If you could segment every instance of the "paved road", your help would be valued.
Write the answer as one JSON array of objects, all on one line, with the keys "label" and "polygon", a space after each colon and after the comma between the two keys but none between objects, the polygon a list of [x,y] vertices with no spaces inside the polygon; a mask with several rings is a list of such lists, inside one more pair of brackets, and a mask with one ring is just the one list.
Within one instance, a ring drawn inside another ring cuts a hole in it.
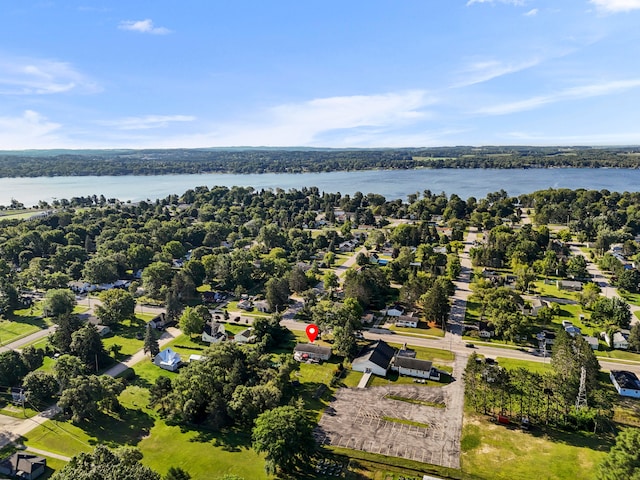
[{"label": "paved road", "polygon": [[40,330],[20,339],[0,347],[0,352],[4,352],[18,349],[25,345],[40,339],[47,336],[55,331],[56,326],[54,324],[53,326]]},{"label": "paved road", "polygon": [[[595,263],[591,261],[587,254],[581,250],[578,246],[572,244],[570,247],[570,251],[572,255],[584,257],[587,263],[587,271],[592,277],[593,282],[600,286],[603,296],[610,298],[623,298],[619,294],[616,288],[611,285],[608,279]],[[640,311],[640,307],[635,305],[630,305],[630,309],[632,313]],[[635,323],[639,321],[635,315],[632,315],[631,324]]]}]

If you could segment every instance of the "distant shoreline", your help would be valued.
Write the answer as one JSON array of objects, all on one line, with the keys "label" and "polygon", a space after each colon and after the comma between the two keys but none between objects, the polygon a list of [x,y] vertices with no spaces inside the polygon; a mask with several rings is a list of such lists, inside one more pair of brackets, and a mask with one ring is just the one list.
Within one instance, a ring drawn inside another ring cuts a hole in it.
[{"label": "distant shoreline", "polygon": [[640,147],[591,148],[587,147],[498,147],[450,147],[415,149],[299,149],[204,149],[115,151],[33,151],[0,153],[0,178],[62,177],[79,176],[139,176],[183,174],[210,174],[313,173],[342,171],[440,169],[524,169],[557,168],[619,168],[640,169]]}]

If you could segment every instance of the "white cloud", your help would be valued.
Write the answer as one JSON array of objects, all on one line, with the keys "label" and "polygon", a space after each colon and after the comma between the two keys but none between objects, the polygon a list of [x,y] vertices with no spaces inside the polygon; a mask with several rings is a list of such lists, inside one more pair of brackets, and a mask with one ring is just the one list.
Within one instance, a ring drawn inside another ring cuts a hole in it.
[{"label": "white cloud", "polygon": [[167,127],[170,123],[179,122],[191,122],[196,120],[196,117],[184,115],[146,115],[148,116],[136,117],[128,117],[114,121],[100,122],[101,125],[112,127],[121,130],[143,130]]},{"label": "white cloud", "polygon": [[521,6],[525,4],[527,2],[524,0],[468,0],[467,4],[465,5],[469,6],[478,3],[478,4],[487,3],[492,4],[499,3],[508,4],[516,6]]},{"label": "white cloud", "polygon": [[[436,101],[424,91],[411,91],[374,95],[362,95],[321,98],[297,103],[289,103],[273,107],[261,112],[249,112],[246,116],[251,120],[230,122],[208,126],[204,132],[197,134],[168,137],[161,139],[149,139],[146,143],[151,146],[174,147],[240,146],[310,146],[345,145],[345,139],[355,136],[361,138],[368,137],[367,142],[374,141],[369,137],[374,136],[379,139],[386,135],[390,135],[399,128],[415,124],[431,115],[424,109]],[[139,139],[137,143],[142,146],[145,142]]]},{"label": "white cloud", "polygon": [[625,12],[640,9],[640,0],[590,0],[590,3],[594,4],[600,10],[607,12],[615,13],[620,12]]},{"label": "white cloud", "polygon": [[453,85],[453,87],[463,87],[485,82],[498,77],[530,68],[539,64],[542,60],[538,58],[534,58],[529,60],[520,62],[510,63],[494,60],[477,61],[470,64],[459,73],[462,79]]},{"label": "white cloud", "polygon": [[135,32],[162,35],[171,33],[171,30],[164,27],[156,27],[151,19],[147,19],[143,20],[133,21],[129,20],[120,22],[118,28],[122,30],[135,31]]},{"label": "white cloud", "polygon": [[538,9],[536,8],[534,8],[525,13],[524,16],[536,16],[538,12]]},{"label": "white cloud", "polygon": [[618,93],[627,90],[640,87],[640,79],[635,79],[631,80],[621,80],[569,88],[552,94],[536,96],[531,98],[514,102],[500,104],[487,107],[476,110],[475,113],[491,115],[502,115],[535,109],[545,105],[563,101],[579,99],[606,95]]},{"label": "white cloud", "polygon": [[62,147],[63,143],[55,133],[61,128],[61,125],[50,121],[35,111],[29,110],[25,110],[21,116],[17,117],[0,117],[0,149],[6,150],[19,149],[32,149],[53,148]]},{"label": "white cloud", "polygon": [[61,93],[72,91],[95,92],[100,90],[97,84],[73,68],[69,63],[45,59],[0,57],[0,94],[11,95],[37,95]]}]

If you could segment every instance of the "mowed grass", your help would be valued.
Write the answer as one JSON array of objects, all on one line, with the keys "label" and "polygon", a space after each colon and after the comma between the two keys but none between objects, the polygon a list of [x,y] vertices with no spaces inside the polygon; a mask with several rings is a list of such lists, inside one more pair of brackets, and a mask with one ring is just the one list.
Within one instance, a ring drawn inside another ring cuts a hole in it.
[{"label": "mowed grass", "polygon": [[42,311],[39,305],[35,305],[34,309],[25,309],[17,310],[11,315],[9,319],[4,319],[0,320],[0,345],[6,345],[45,328],[51,325],[50,320],[41,318]]},{"label": "mowed grass", "polygon": [[550,359],[545,363],[501,357],[497,357],[496,360],[498,365],[508,370],[514,370],[519,368],[523,368],[530,371],[538,373],[548,373],[554,371],[550,363]]},{"label": "mowed grass", "polygon": [[610,440],[587,434],[568,434],[560,432],[551,432],[550,436],[537,432],[526,432],[491,423],[483,418],[466,415],[464,423],[461,443],[462,451],[461,460],[463,472],[475,475],[486,480],[529,480],[533,478],[540,480],[596,480],[597,466],[604,458],[611,445]]},{"label": "mowed grass", "polygon": [[[431,360],[454,361],[454,354],[450,351],[435,348],[416,346],[410,346],[410,348],[416,351],[416,358],[424,360]],[[397,349],[400,349],[404,346],[401,344],[393,343],[389,343],[390,346]]]},{"label": "mowed grass", "polygon": [[177,426],[170,426],[148,407],[148,391],[138,386],[130,386],[119,396],[124,412],[118,417],[103,415],[93,422],[83,424],[82,428],[69,422],[50,421],[30,432],[23,440],[28,447],[37,448],[70,457],[81,452],[90,452],[98,443],[114,448],[120,445],[134,445],[143,453],[143,463],[164,475],[171,466],[178,466],[188,471],[193,480],[210,480],[229,474],[259,480],[271,478],[264,473],[264,459],[250,448],[250,436],[242,432],[217,433],[201,430],[182,429]]}]

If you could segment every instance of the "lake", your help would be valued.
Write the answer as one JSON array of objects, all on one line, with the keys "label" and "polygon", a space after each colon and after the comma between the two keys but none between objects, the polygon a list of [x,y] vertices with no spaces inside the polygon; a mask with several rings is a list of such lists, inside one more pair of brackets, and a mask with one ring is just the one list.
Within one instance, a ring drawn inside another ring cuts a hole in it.
[{"label": "lake", "polygon": [[406,199],[409,194],[426,190],[438,193],[456,194],[465,199],[471,196],[480,198],[491,192],[503,189],[513,196],[548,188],[580,188],[616,191],[635,191],[640,183],[640,169],[591,169],[569,168],[565,169],[446,169],[384,170],[291,174],[211,174],[139,176],[41,177],[31,178],[0,178],[0,205],[9,205],[12,197],[28,206],[36,205],[40,199],[48,202],[57,199],[103,194],[106,198],[117,198],[124,201],[153,200],[180,193],[197,186],[251,186],[257,189],[289,189],[316,186],[322,191],[352,194],[358,191],[365,193],[378,193],[389,199]]}]

